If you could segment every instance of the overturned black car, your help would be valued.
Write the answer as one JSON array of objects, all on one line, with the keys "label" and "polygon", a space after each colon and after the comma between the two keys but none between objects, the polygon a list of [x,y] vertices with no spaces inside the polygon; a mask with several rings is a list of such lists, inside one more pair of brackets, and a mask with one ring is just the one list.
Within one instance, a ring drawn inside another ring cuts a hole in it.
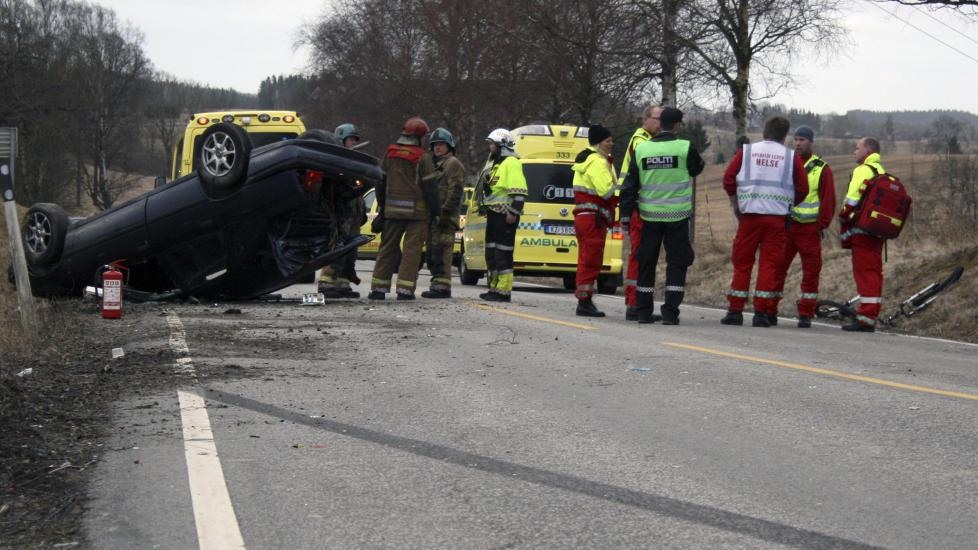
[{"label": "overturned black car", "polygon": [[114,263],[123,269],[126,289],[141,297],[160,295],[234,300],[254,298],[306,279],[333,259],[370,240],[370,236],[345,236],[339,230],[345,217],[359,215],[348,205],[380,181],[382,174],[377,158],[341,147],[330,133],[312,129],[298,138],[252,149],[247,133],[235,125],[222,123],[207,129],[195,154],[195,172],[90,218],[70,221],[63,210],[55,204],[35,204],[24,217],[23,236],[33,293],[40,296],[81,295],[85,286],[98,285],[105,265]]}]

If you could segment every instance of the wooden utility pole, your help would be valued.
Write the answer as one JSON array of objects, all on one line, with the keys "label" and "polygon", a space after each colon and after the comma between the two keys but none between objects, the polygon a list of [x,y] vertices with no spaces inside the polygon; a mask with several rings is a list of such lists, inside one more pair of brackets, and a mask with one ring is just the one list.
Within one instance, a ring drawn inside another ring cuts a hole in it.
[{"label": "wooden utility pole", "polygon": [[14,195],[14,185],[15,163],[17,147],[17,129],[13,127],[0,128],[0,191],[3,199],[7,230],[10,242],[11,260],[13,265],[22,325],[26,330],[33,332],[36,328],[36,314],[30,286],[29,274],[27,266]]}]

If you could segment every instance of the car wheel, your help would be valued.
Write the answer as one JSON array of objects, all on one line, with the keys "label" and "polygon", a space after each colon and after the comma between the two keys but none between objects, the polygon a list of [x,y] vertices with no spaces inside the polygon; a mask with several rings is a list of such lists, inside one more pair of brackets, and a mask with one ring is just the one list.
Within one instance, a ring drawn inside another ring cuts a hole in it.
[{"label": "car wheel", "polygon": [[597,282],[598,290],[600,294],[614,295],[616,293],[618,286],[618,278],[615,276],[607,276],[603,277],[599,277]]},{"label": "car wheel", "polygon": [[479,280],[481,277],[481,273],[474,271],[468,269],[463,252],[459,262],[459,272],[460,280],[463,285],[477,285]]},{"label": "car wheel", "polygon": [[39,203],[32,206],[25,215],[22,230],[25,253],[28,264],[33,267],[42,267],[52,265],[60,259],[64,246],[69,220],[67,214],[60,206],[50,203]]},{"label": "car wheel", "polygon": [[299,135],[297,139],[301,139],[318,141],[338,146],[342,146],[342,143],[334,133],[321,129],[309,129]]},{"label": "car wheel", "polygon": [[220,188],[228,188],[236,186],[242,183],[246,177],[252,146],[251,141],[246,131],[236,125],[229,123],[219,123],[207,129],[199,140],[195,157],[198,174],[203,183]]},{"label": "car wheel", "polygon": [[567,290],[576,290],[576,273],[572,273],[568,274],[564,274],[562,277],[563,283],[563,287]]}]

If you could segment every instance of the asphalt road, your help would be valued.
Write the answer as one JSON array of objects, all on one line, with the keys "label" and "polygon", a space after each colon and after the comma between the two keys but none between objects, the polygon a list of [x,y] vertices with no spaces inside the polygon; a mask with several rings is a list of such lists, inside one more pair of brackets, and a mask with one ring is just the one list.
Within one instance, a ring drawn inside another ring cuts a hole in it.
[{"label": "asphalt road", "polygon": [[[640,325],[624,322],[621,296],[596,299],[611,316],[596,321],[574,317],[574,296],[562,290],[518,283],[513,303],[489,307],[476,299],[481,288],[455,285],[453,301],[343,301],[315,307],[287,303],[209,304],[135,308],[135,331],[126,352],[177,349],[161,368],[172,369],[175,389],[121,400],[87,508],[86,533],[93,548],[504,548],[978,548],[978,352],[977,346],[883,334],[846,334],[828,325],[800,331],[790,319],[771,329],[720,326],[721,311],[684,306],[681,326]],[[193,394],[206,398],[206,409],[192,406]],[[372,263],[364,262],[362,277],[368,280]],[[201,429],[202,413],[213,432]],[[290,296],[312,289],[291,287]]]}]

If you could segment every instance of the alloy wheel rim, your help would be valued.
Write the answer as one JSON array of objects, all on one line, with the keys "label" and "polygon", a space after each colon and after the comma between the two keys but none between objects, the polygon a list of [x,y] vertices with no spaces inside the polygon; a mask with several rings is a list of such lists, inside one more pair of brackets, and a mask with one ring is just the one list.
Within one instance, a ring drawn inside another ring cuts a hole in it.
[{"label": "alloy wheel rim", "polygon": [[28,219],[25,238],[28,248],[35,254],[40,254],[47,250],[50,244],[53,233],[51,222],[47,215],[41,212],[34,212]]},{"label": "alloy wheel rim", "polygon": [[202,147],[202,163],[207,172],[213,176],[218,177],[228,174],[231,170],[237,154],[233,140],[229,134],[222,132],[215,132],[206,139]]}]

